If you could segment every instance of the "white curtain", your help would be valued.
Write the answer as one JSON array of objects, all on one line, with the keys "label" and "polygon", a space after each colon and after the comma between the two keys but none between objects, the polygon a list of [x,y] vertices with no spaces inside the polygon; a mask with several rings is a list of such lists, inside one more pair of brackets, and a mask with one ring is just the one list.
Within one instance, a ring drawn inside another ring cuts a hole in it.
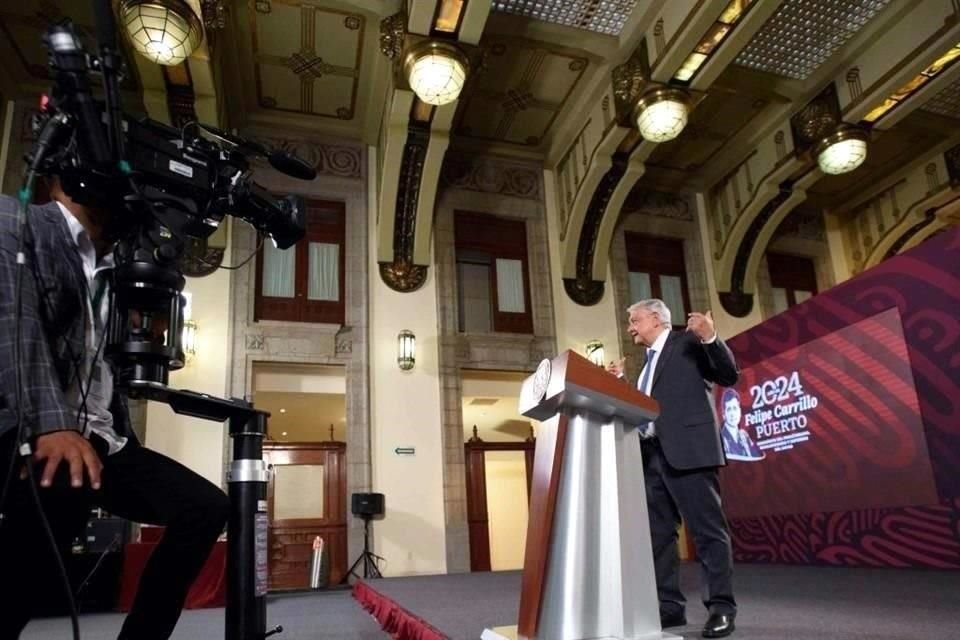
[{"label": "white curtain", "polygon": [[309,243],[309,270],[308,299],[313,300],[338,301],[340,296],[339,289],[339,245],[328,243],[313,243]]},{"label": "white curtain", "polygon": [[499,312],[524,313],[525,309],[522,260],[504,259],[497,258],[496,263],[496,275],[498,302],[498,308]]},{"label": "white curtain", "polygon": [[651,298],[652,294],[650,274],[642,272],[629,272],[629,282],[630,304]]},{"label": "white curtain", "polygon": [[295,294],[295,274],[296,249],[292,247],[286,250],[277,249],[270,240],[264,242],[263,256],[264,262],[262,276],[262,296],[270,297],[292,298]]},{"label": "white curtain", "polygon": [[663,301],[671,311],[672,319],[672,323],[676,325],[682,325],[686,324],[687,311],[684,303],[682,291],[682,280],[680,276],[668,276],[660,275],[661,295]]},{"label": "white curtain", "polygon": [[773,298],[773,306],[774,314],[778,314],[788,310],[789,305],[785,288],[774,287],[772,290]]}]

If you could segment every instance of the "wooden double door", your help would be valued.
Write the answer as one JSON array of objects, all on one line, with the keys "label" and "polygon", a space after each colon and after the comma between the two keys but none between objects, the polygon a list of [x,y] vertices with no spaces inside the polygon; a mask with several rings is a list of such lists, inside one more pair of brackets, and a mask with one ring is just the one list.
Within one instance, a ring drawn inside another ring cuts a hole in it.
[{"label": "wooden double door", "polygon": [[319,536],[323,542],[329,570],[327,583],[332,586],[339,583],[347,569],[347,510],[345,442],[264,443],[264,459],[273,471],[268,487],[269,528],[269,589],[274,590],[308,589],[314,539]]},{"label": "wooden double door", "polygon": [[[496,563],[492,561],[492,526],[488,493],[494,488],[487,485],[488,458],[505,454],[522,461],[525,490],[513,493],[513,508],[523,512],[522,521],[525,526],[535,447],[535,442],[531,441],[511,443],[489,442],[478,440],[465,443],[468,523],[469,533],[471,571],[488,571],[505,567],[493,567]],[[514,531],[513,554],[523,554],[523,541]]]}]

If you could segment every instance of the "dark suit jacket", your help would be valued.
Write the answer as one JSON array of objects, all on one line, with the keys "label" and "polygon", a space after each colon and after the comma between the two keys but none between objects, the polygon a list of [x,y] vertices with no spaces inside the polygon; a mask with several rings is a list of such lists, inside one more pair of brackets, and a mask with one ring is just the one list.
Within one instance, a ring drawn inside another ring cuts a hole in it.
[{"label": "dark suit jacket", "polygon": [[713,384],[733,386],[739,378],[739,371],[732,352],[720,338],[706,346],[691,332],[671,331],[653,374],[651,394],[660,404],[661,413],[655,422],[657,434],[667,461],[674,468],[684,470],[697,468],[724,466],[726,462],[712,396]]},{"label": "dark suit jacket", "polygon": [[[57,203],[28,207],[25,235],[26,262],[22,280],[21,350],[24,394],[24,430],[28,438],[63,429],[80,429],[77,412],[69,408],[64,393],[76,377],[84,356],[89,294],[78,250],[69,233],[69,228]],[[16,221],[17,200],[0,195],[0,435],[15,427],[17,394],[14,368],[16,265],[17,244],[19,232]],[[124,395],[114,392],[111,408],[117,433],[135,442]]]}]

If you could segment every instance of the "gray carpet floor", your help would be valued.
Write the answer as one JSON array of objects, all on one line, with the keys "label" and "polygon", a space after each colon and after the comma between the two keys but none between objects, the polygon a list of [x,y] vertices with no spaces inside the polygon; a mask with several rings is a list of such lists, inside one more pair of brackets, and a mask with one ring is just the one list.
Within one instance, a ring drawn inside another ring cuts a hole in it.
[{"label": "gray carpet floor", "polygon": [[[960,640],[960,572],[737,565],[735,579],[740,610],[735,640]],[[370,580],[370,586],[413,614],[424,619],[453,640],[477,640],[485,627],[516,623],[520,577],[518,571]],[[281,624],[287,629],[276,640],[383,640],[388,637],[345,591],[272,597],[267,605],[270,625]],[[223,637],[223,610],[185,611],[173,639],[178,640],[218,639]],[[688,598],[688,626],[668,630],[685,638],[699,638],[699,631],[707,615],[699,600],[699,570],[695,565],[682,566],[682,583]],[[83,640],[114,640],[123,617],[118,614],[96,614],[82,617]],[[20,640],[69,640],[69,626],[63,619],[33,621]]]},{"label": "gray carpet floor", "polygon": [[[280,624],[285,628],[282,634],[271,636],[270,640],[384,640],[390,637],[380,629],[378,622],[361,609],[347,590],[325,593],[293,594],[270,597],[267,608],[268,628]],[[224,637],[224,609],[185,610],[171,640],[218,640]],[[115,640],[123,620],[123,614],[90,614],[81,616],[81,640]],[[71,640],[69,620],[61,619],[40,619],[32,621],[21,636],[21,640]]]},{"label": "gray carpet floor", "polygon": [[[741,640],[960,640],[960,572],[739,565],[735,569],[735,585],[740,611],[734,638]],[[477,640],[485,627],[516,624],[520,575],[517,571],[491,574],[397,578],[370,582],[370,586],[412,613],[424,619],[453,640]],[[682,566],[682,585],[688,599],[687,626],[667,630],[685,638],[697,638],[708,615],[700,602],[698,566]]]}]

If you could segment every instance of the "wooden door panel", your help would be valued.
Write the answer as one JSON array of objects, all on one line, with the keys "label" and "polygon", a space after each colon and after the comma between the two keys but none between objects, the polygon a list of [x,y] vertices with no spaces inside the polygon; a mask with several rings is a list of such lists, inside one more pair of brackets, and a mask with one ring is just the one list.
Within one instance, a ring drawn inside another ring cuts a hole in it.
[{"label": "wooden door panel", "polygon": [[[337,585],[347,569],[345,443],[336,442],[320,442],[315,443],[269,443],[264,445],[264,458],[276,473],[272,474],[268,487],[270,527],[269,534],[269,589],[308,589],[313,541],[318,535],[323,541],[329,569],[329,585]],[[322,486],[315,489],[323,492],[322,510],[304,512],[305,517],[281,518],[277,511],[277,473],[283,474],[283,466],[322,466]]]}]

